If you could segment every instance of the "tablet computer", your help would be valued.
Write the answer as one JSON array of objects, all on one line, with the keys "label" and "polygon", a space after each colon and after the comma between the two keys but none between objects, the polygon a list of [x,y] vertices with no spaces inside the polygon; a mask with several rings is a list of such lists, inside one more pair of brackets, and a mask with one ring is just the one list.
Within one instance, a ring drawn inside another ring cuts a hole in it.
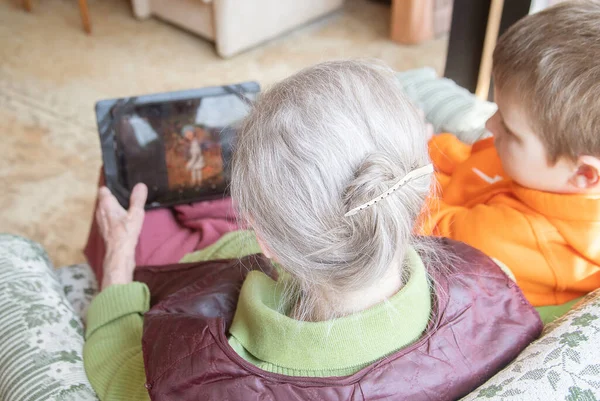
[{"label": "tablet computer", "polygon": [[230,176],[230,162],[236,134],[236,124],[246,115],[260,88],[257,82],[248,82],[239,84],[100,101],[96,103],[96,115],[102,151],[106,184],[124,208],[128,208],[130,193],[136,183],[143,182],[148,186],[147,209],[220,198],[227,195]]}]

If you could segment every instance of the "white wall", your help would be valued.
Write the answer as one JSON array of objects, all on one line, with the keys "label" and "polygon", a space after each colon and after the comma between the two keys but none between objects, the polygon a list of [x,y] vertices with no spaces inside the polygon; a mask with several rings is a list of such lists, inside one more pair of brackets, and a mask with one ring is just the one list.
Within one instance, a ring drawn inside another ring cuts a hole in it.
[{"label": "white wall", "polygon": [[561,2],[566,0],[532,0],[531,8],[530,9],[530,13],[534,13],[539,11],[545,8]]},{"label": "white wall", "polygon": [[531,5],[530,12],[530,13],[534,13],[539,11],[549,6],[550,0],[533,0]]}]

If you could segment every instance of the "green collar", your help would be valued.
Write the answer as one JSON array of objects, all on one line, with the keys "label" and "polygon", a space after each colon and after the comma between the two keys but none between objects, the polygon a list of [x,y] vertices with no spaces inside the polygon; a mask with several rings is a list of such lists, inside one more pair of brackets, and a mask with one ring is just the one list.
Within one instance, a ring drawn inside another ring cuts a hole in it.
[{"label": "green collar", "polygon": [[242,286],[235,316],[229,331],[231,336],[253,359],[287,370],[302,371],[356,371],[416,341],[427,327],[431,311],[431,295],[423,262],[415,250],[410,248],[407,253],[408,265],[411,270],[410,278],[404,287],[389,299],[361,312],[325,322],[299,322],[277,311],[277,305],[281,297],[281,286],[261,272],[251,271]]}]

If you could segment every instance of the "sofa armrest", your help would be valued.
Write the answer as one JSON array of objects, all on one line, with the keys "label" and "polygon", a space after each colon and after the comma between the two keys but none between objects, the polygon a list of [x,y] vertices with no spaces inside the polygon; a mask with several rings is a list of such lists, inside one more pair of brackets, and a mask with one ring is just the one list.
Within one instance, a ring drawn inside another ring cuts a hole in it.
[{"label": "sofa armrest", "polygon": [[487,382],[463,399],[467,401],[482,400],[595,400],[594,395],[600,394],[600,309],[600,289],[585,297],[577,306],[564,316],[546,326],[541,337],[525,349],[516,360],[511,363]]}]

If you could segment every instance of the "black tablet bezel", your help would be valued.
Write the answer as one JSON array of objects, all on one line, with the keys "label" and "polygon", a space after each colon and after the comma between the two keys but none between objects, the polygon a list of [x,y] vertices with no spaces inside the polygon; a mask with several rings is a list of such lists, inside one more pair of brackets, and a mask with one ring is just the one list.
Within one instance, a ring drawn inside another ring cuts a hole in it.
[{"label": "black tablet bezel", "polygon": [[[125,109],[146,105],[177,101],[182,101],[210,97],[234,94],[240,97],[243,101],[248,102],[245,94],[256,94],[260,92],[260,85],[256,82],[245,82],[240,84],[208,87],[198,89],[152,94],[122,98],[102,100],[96,103],[95,110],[100,141],[105,179],[105,184],[111,191],[123,207],[128,208],[130,195],[130,190],[121,184],[119,178],[120,174],[115,149],[115,121],[123,115],[113,116],[113,108],[118,107]],[[225,194],[202,195],[176,200],[164,203],[154,202],[146,204],[146,210],[151,209],[171,206],[179,204],[187,204],[198,201],[222,198]]]}]

